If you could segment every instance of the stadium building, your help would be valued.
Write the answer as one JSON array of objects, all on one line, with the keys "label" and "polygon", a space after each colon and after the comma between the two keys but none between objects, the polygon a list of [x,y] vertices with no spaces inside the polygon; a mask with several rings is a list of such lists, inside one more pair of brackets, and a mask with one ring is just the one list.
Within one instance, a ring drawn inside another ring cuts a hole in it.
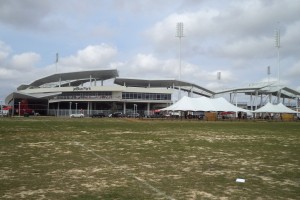
[{"label": "stadium building", "polygon": [[[12,106],[12,115],[24,115],[24,113],[58,116],[68,116],[73,113],[82,113],[86,116],[90,116],[95,113],[102,112],[107,115],[114,112],[120,112],[127,114],[136,111],[142,115],[151,115],[155,110],[166,107],[173,103],[173,98],[175,90],[185,91],[191,96],[194,94],[210,97],[214,95],[214,92],[194,84],[174,79],[151,80],[127,78],[120,78],[117,69],[108,70],[82,71],[79,72],[61,73],[54,74],[37,80],[28,85],[20,85],[17,90],[6,97],[5,103]],[[104,83],[113,81],[114,84],[106,85]]]}]

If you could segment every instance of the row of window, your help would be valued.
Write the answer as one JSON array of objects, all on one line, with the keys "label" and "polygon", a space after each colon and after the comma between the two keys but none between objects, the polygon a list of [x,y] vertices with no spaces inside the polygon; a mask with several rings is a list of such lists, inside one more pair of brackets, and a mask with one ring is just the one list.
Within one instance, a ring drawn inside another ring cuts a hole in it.
[{"label": "row of window", "polygon": [[[56,99],[112,99],[112,92],[108,92],[110,91],[106,92],[83,92],[77,93],[67,92],[62,94],[55,97],[53,98]],[[131,99],[150,100],[171,100],[171,94],[151,93],[143,93],[127,92],[123,92],[122,95],[122,99]]]},{"label": "row of window", "polygon": [[98,94],[98,96],[92,95],[86,95],[82,96],[74,95],[64,96],[66,95],[61,95],[53,98],[56,99],[112,99],[112,96],[103,95],[99,96]]},{"label": "row of window", "polygon": [[141,93],[127,92],[123,92],[122,95],[122,99],[134,99],[151,100],[171,100],[171,94],[152,93]]},{"label": "row of window", "polygon": [[59,96],[54,97],[54,99],[111,99],[112,97],[112,92],[89,92],[75,93],[71,93],[67,92],[69,93],[64,93],[61,95],[57,95]]}]

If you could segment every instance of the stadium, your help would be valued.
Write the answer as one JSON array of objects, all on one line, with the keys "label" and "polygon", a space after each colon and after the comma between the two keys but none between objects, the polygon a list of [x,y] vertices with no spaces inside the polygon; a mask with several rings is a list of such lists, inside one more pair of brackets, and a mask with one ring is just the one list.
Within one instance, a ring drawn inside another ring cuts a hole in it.
[{"label": "stadium", "polygon": [[[10,114],[15,115],[34,114],[56,116],[69,116],[70,114],[79,113],[89,116],[100,112],[106,115],[116,112],[125,114],[138,113],[145,117],[153,114],[158,110],[169,106],[175,102],[175,95],[185,91],[190,98],[195,95],[213,98],[220,95],[229,94],[229,101],[236,106],[251,110],[255,110],[270,102],[277,104],[281,102],[286,105],[298,111],[300,92],[285,86],[282,86],[275,82],[254,84],[244,87],[217,91],[213,91],[195,84],[180,80],[172,79],[150,79],[120,78],[117,69],[108,69],[106,70],[82,71],[77,72],[59,73],[38,79],[27,85],[23,84],[18,87],[16,92],[13,92],[6,97],[5,101],[6,105],[10,105],[12,109]],[[240,94],[250,97],[247,103],[243,103],[238,99]]]},{"label": "stadium", "polygon": [[[20,85],[17,90],[6,97],[5,102],[8,105],[12,105],[12,115],[24,115],[24,113],[37,113],[41,115],[64,116],[68,116],[72,113],[83,113],[86,117],[98,112],[103,112],[107,114],[115,112],[130,113],[136,111],[143,115],[149,115],[158,109],[163,108],[173,103],[172,96],[175,90],[180,88],[180,90],[204,96],[211,97],[214,93],[209,90],[194,84],[174,79],[151,80],[127,78],[120,78],[117,69],[107,70],[85,71],[64,73],[54,74],[34,81],[28,85]],[[105,83],[113,81],[114,85],[105,85]]]}]

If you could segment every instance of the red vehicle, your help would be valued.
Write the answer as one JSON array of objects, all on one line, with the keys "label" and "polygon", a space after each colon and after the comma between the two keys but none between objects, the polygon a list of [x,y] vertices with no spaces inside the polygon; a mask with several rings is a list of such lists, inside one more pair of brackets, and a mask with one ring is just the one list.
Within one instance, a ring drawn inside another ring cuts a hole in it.
[{"label": "red vehicle", "polygon": [[15,108],[16,112],[16,114],[23,115],[31,115],[33,114],[33,110],[29,108],[28,103],[28,101],[26,100],[22,100],[17,106],[17,108]]}]

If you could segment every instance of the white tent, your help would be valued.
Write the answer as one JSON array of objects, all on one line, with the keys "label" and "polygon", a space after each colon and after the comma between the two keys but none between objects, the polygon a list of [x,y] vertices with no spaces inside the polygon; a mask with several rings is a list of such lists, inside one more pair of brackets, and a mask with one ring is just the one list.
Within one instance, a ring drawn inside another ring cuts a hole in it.
[{"label": "white tent", "polygon": [[266,105],[254,111],[251,112],[256,113],[295,113],[293,114],[299,113],[285,106],[281,103],[280,103],[276,105],[272,104],[268,102]]},{"label": "white tent", "polygon": [[186,111],[198,111],[196,110],[195,110],[194,101],[192,99],[185,96],[184,97],[179,100],[179,101],[172,105],[166,108],[160,110],[171,111],[181,111],[183,107],[185,110]]},{"label": "white tent", "polygon": [[221,97],[220,98],[212,99],[205,97],[193,98],[184,96],[184,97],[174,104],[168,107],[161,109],[163,111],[216,111],[237,112],[249,112],[249,110],[243,109],[235,106],[230,103],[225,99]]}]

